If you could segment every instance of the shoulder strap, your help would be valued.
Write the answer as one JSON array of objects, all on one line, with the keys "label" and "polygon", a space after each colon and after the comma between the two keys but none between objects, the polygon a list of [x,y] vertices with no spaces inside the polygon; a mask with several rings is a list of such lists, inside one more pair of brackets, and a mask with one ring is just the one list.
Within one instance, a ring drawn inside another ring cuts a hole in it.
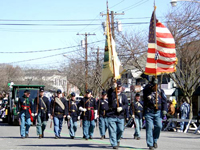
[{"label": "shoulder strap", "polygon": [[41,100],[45,108],[45,113],[47,110],[47,108],[45,103],[43,99],[43,97],[41,97]]},{"label": "shoulder strap", "polygon": [[64,111],[65,107],[63,103],[60,98],[56,97],[55,100],[55,101],[61,108],[62,109],[63,109]]}]

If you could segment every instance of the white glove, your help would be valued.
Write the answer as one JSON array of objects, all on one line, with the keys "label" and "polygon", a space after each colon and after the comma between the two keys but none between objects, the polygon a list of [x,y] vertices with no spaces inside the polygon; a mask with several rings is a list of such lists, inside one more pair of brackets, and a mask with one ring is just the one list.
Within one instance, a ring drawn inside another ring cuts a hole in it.
[{"label": "white glove", "polygon": [[4,111],[6,109],[4,108],[1,110]]},{"label": "white glove", "polygon": [[37,113],[35,113],[35,116],[37,116]]},{"label": "white glove", "polygon": [[20,114],[20,112],[17,112],[17,114]]},{"label": "white glove", "polygon": [[135,115],[132,115],[133,120],[135,117]]},{"label": "white glove", "polygon": [[98,114],[97,116],[97,110],[95,110],[95,114],[94,119],[97,119]]},{"label": "white glove", "polygon": [[150,100],[151,99],[151,95],[150,94],[147,98]]},{"label": "white glove", "polygon": [[122,107],[117,107],[117,112],[121,112],[122,111]]},{"label": "white glove", "polygon": [[48,114],[49,119],[51,115],[52,114]]},{"label": "white glove", "polygon": [[69,115],[68,114],[67,119],[70,119],[72,117]]},{"label": "white glove", "polygon": [[85,112],[88,110],[85,108],[79,107],[79,110]]},{"label": "white glove", "polygon": [[31,113],[32,116],[34,116],[34,113]]},{"label": "white glove", "polygon": [[117,87],[117,83],[115,83],[112,85],[112,89],[115,89]]},{"label": "white glove", "polygon": [[80,120],[80,116],[78,116],[78,120]]}]

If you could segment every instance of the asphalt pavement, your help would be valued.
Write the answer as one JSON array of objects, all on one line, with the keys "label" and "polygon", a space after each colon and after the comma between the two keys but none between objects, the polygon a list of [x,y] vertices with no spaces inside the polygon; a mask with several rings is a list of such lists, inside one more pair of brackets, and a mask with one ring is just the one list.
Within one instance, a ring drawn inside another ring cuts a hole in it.
[{"label": "asphalt pavement", "polygon": [[[94,135],[93,139],[87,141],[82,138],[82,129],[78,124],[78,128],[75,139],[71,139],[69,136],[69,132],[67,126],[67,124],[63,124],[62,134],[61,135],[61,139],[54,139],[54,135],[53,128],[50,128],[50,123],[49,121],[45,133],[45,137],[40,140],[36,134],[36,126],[31,126],[30,131],[29,138],[21,139],[19,126],[10,126],[7,124],[0,122],[0,150],[53,150],[58,149],[56,150],[68,149],[77,150],[81,149],[82,150],[105,149],[112,149],[108,136],[108,132],[106,135],[106,139],[100,140],[99,130],[95,127]],[[162,131],[160,138],[158,141],[158,150],[183,150],[187,149],[192,150],[200,150],[200,134],[193,134],[193,132],[187,133],[181,133],[165,131],[166,132]],[[134,129],[128,128],[124,131],[123,138],[120,142],[120,146],[119,149],[123,150],[127,149],[144,150],[148,149],[146,144],[145,129],[141,129],[141,139],[137,140],[133,139]]]}]

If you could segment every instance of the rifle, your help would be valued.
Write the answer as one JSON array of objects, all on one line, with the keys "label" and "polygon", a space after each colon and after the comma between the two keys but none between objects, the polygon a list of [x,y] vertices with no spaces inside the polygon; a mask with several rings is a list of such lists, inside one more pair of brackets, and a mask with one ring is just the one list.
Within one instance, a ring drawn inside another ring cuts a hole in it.
[{"label": "rifle", "polygon": [[19,122],[19,125],[21,125],[21,119],[19,117],[19,121],[18,119]]},{"label": "rifle", "polygon": [[[54,100],[52,112],[52,116],[54,116],[54,112],[55,104],[55,97]],[[52,128],[52,124],[53,120],[51,118],[50,128]]]},{"label": "rifle", "polygon": [[[38,111],[39,99],[39,91],[38,89],[37,95],[36,108],[36,112],[38,116]],[[37,123],[37,117],[35,115],[36,119],[35,117],[35,123]]]},{"label": "rifle", "polygon": [[82,119],[80,119],[80,127],[82,127]]},{"label": "rifle", "polygon": [[[69,100],[68,113],[69,116],[70,114],[70,106],[71,108],[70,103],[71,99],[69,99]],[[68,119],[68,129],[70,126],[70,119]]]},{"label": "rifle", "polygon": [[[131,95],[131,101],[132,111],[132,115],[135,115],[134,110],[135,112],[133,101],[132,92]],[[133,117],[133,122],[136,129],[136,125],[135,120]],[[131,117],[132,117],[132,116],[131,115]]]},{"label": "rifle", "polygon": [[[97,113],[99,117],[100,109],[100,100],[102,99],[99,99],[99,100],[98,113]],[[96,125],[96,130],[99,124],[99,118],[97,118]]]}]

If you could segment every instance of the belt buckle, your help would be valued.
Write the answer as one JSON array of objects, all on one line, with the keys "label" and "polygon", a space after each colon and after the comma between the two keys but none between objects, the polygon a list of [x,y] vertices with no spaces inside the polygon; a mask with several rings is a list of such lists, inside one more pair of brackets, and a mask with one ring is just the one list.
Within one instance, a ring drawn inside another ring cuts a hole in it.
[{"label": "belt buckle", "polygon": [[42,110],[45,108],[41,107]]},{"label": "belt buckle", "polygon": [[140,112],[140,111],[141,110],[137,111]]},{"label": "belt buckle", "polygon": [[91,108],[88,108],[88,110],[91,110]]},{"label": "belt buckle", "polygon": [[75,112],[75,110],[72,110],[72,112]]},{"label": "belt buckle", "polygon": [[24,109],[27,109],[27,107],[24,107]]}]

